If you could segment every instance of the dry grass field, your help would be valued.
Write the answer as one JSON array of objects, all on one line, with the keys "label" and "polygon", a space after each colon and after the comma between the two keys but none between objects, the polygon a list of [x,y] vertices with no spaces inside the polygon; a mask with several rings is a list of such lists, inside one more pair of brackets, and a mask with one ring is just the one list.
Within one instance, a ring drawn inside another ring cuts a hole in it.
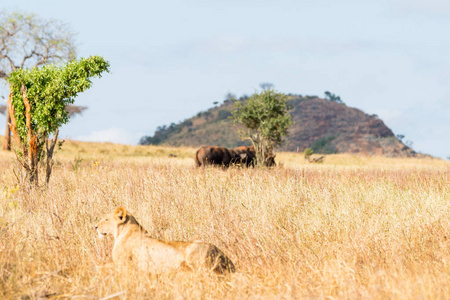
[{"label": "dry grass field", "polygon": [[[225,171],[219,168],[195,169],[193,159],[195,149],[68,142],[56,155],[56,163],[49,187],[30,191],[19,183],[12,170],[18,170],[13,154],[0,150],[0,299],[9,299],[276,299],[450,299],[450,162],[436,159],[400,159],[343,155],[327,155],[323,164],[308,164],[299,153],[281,153],[277,154],[278,167],[269,170],[231,168]],[[99,217],[118,206],[125,206],[154,237],[171,240],[201,240],[215,244],[231,258],[237,267],[237,273],[224,276],[188,272],[154,275],[117,272],[111,260],[112,237],[99,240],[93,226]],[[169,152],[178,156],[169,158]]]}]

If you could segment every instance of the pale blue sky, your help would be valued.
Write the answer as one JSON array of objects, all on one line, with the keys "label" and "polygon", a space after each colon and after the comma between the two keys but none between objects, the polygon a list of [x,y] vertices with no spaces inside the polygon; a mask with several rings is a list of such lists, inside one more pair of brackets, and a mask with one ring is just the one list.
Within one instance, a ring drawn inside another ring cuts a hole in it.
[{"label": "pale blue sky", "polygon": [[[90,107],[82,116],[78,116],[62,128],[63,137],[82,140],[136,144],[141,136],[152,134],[157,126],[178,122],[212,106],[214,101],[222,101],[228,92],[239,96],[257,91],[261,82],[271,82],[279,92],[323,96],[324,91],[328,90],[340,96],[348,106],[358,108],[369,114],[377,114],[395,134],[405,134],[405,140],[412,141],[414,150],[442,157],[450,156],[450,43],[448,36],[450,28],[450,0],[339,1],[333,0],[297,1],[225,0],[213,1],[127,1],[1,0],[1,7],[9,11],[31,12],[42,17],[58,19],[69,23],[77,36],[79,56],[101,55],[111,62],[111,73],[96,81],[92,88],[78,97],[76,104]],[[0,127],[4,127],[4,118],[0,118]]]}]

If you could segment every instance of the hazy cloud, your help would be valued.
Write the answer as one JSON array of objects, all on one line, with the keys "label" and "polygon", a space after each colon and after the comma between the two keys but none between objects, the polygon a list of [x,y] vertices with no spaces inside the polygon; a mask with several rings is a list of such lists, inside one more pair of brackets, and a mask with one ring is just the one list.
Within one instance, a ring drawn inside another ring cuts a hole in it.
[{"label": "hazy cloud", "polygon": [[[290,37],[264,38],[248,38],[237,35],[219,35],[207,40],[198,40],[187,47],[199,52],[206,52],[213,55],[224,54],[238,54],[257,51],[278,52],[313,52],[317,54],[325,54],[373,49],[374,44],[367,41],[346,41],[330,39],[302,39]],[[185,49],[187,45],[180,45]]]},{"label": "hazy cloud", "polygon": [[418,14],[422,14],[426,13],[427,14],[440,15],[442,16],[450,14],[450,1],[446,0],[395,0],[394,3],[397,7],[397,12],[404,12]]}]

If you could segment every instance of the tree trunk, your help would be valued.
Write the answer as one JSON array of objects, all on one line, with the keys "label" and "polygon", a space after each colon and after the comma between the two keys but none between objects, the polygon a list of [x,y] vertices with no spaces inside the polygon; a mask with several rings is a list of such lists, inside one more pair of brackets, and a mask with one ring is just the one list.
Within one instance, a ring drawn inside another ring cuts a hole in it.
[{"label": "tree trunk", "polygon": [[31,119],[31,106],[28,100],[27,95],[27,90],[26,86],[22,83],[21,91],[23,102],[25,106],[25,112],[27,132],[28,146],[28,154],[29,170],[30,168],[29,175],[29,179],[30,183],[37,186],[38,182],[38,165],[39,161],[38,148],[38,142],[36,134],[32,128]]},{"label": "tree trunk", "polygon": [[53,162],[52,158],[53,156],[55,145],[56,145],[59,131],[57,128],[52,139],[49,147],[48,142],[48,138],[46,141],[46,148],[47,152],[46,157],[47,155],[46,162],[46,184],[48,185],[50,179],[51,171],[52,173]]},{"label": "tree trunk", "polygon": [[5,115],[6,117],[5,133],[3,146],[3,150],[11,151],[11,133],[10,126],[11,120],[8,107],[6,107]]},{"label": "tree trunk", "polygon": [[31,127],[31,107],[28,101],[26,94],[26,87],[23,85],[21,88],[22,96],[26,109],[26,125],[28,130],[27,135],[27,140],[23,140],[20,136],[17,129],[17,121],[15,117],[15,111],[14,106],[12,102],[12,87],[10,87],[11,90],[9,95],[8,104],[8,109],[10,120],[10,125],[9,127],[12,133],[15,140],[15,147],[20,149],[21,154],[17,156],[19,163],[23,166],[26,171],[27,177],[30,183],[37,186],[38,182],[38,167],[39,157],[37,154],[37,138],[34,133]]}]

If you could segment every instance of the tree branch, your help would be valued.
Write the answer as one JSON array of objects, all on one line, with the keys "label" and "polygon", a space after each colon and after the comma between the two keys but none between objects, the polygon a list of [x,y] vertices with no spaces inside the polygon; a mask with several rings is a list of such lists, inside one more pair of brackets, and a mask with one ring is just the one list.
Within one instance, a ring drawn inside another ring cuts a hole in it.
[{"label": "tree branch", "polygon": [[[20,63],[20,68],[23,69],[26,61],[31,58],[38,53],[35,52],[35,49],[33,49],[30,54],[24,56],[21,65]],[[24,48],[24,53],[26,53],[25,49]]]}]

